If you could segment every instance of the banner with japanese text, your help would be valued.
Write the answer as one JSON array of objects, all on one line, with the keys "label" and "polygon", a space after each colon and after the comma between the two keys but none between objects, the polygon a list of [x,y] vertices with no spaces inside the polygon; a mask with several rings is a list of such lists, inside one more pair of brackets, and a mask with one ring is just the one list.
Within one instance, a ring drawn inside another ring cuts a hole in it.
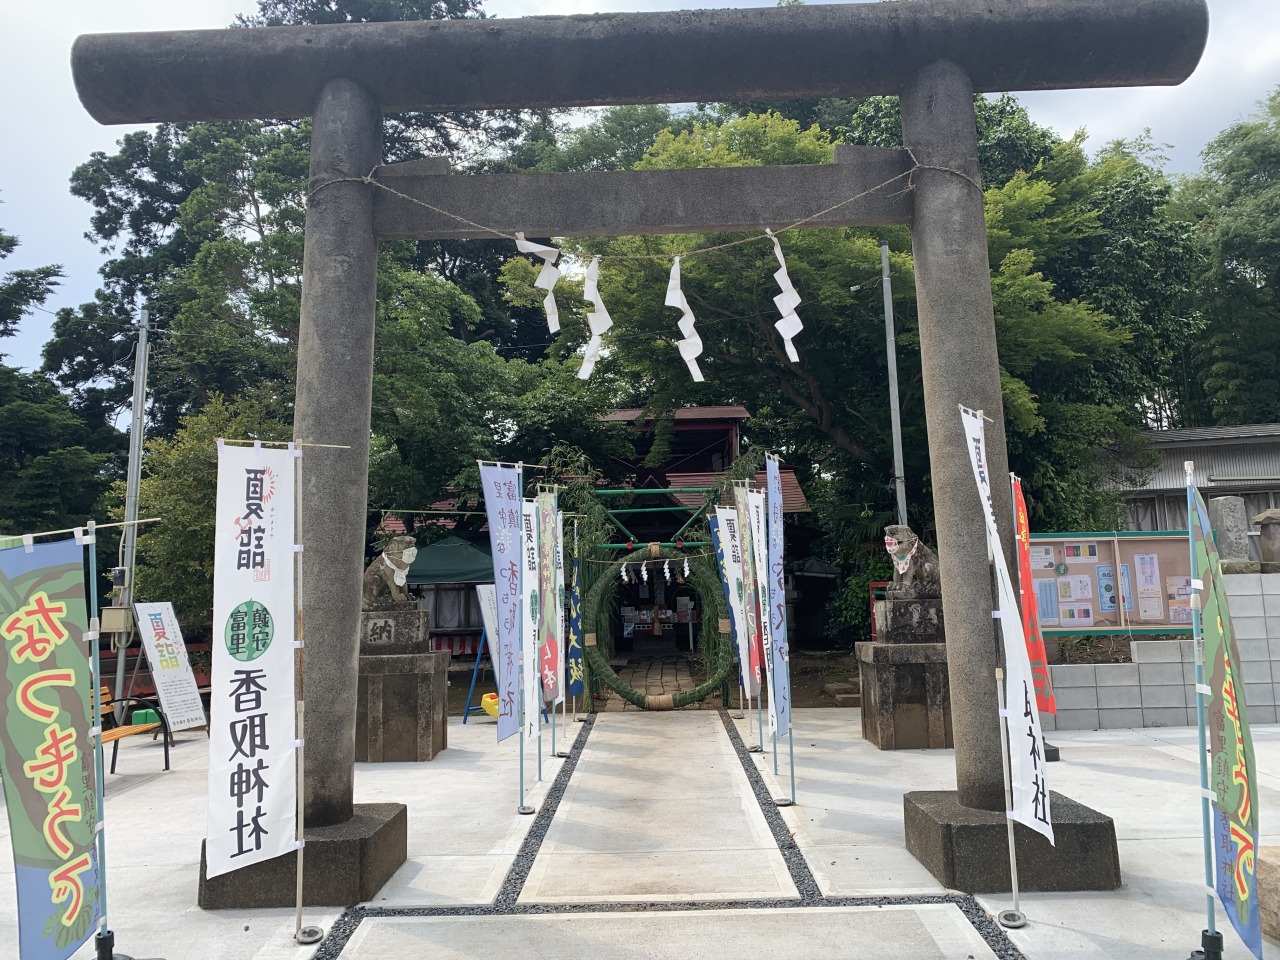
[{"label": "banner with japanese text", "polygon": [[516,465],[479,463],[479,467],[488,523],[497,602],[496,635],[488,637],[491,648],[496,648],[499,667],[497,674],[498,697],[497,740],[501,742],[519,731],[519,661],[521,649],[521,526],[522,470]]},{"label": "banner with japanese text", "polygon": [[1214,854],[1217,893],[1232,924],[1247,947],[1260,959],[1262,954],[1259,895],[1256,872],[1259,835],[1257,773],[1247,711],[1243,667],[1230,619],[1224,579],[1208,512],[1199,491],[1192,486],[1190,522],[1195,573],[1203,585],[1199,591],[1204,657],[1204,681],[1211,691],[1205,703],[1208,742]]},{"label": "banner with japanese text", "polygon": [[175,731],[204,727],[207,722],[198,687],[189,661],[182,634],[172,604],[168,602],[134,604],[134,611],[140,637],[147,656],[156,690],[170,730]]},{"label": "banner with japanese text", "polygon": [[538,670],[544,703],[556,703],[563,699],[560,667],[561,655],[559,580],[557,525],[557,495],[552,492],[539,492],[536,497],[537,509],[536,531],[538,603],[537,627],[538,641]]},{"label": "banner with japanese text", "polygon": [[784,565],[784,528],[781,478],[777,457],[771,456],[766,459],[766,502],[767,506],[769,597],[772,648],[771,652],[772,678],[771,700],[776,700],[777,731],[780,736],[788,734],[790,722],[790,690],[788,628],[786,616],[786,591]]},{"label": "banner with japanese text", "polygon": [[1019,586],[1021,617],[1038,707],[1042,713],[1056,714],[1056,706],[1046,648],[1041,631],[1031,562],[1029,519],[1020,477],[1010,474],[1014,508],[1015,531],[1019,573]]},{"label": "banner with japanese text", "polygon": [[733,507],[716,507],[716,512],[718,534],[723,548],[722,573],[727,591],[733,631],[737,647],[741,681],[748,697],[758,696],[759,686],[750,663],[750,637],[745,604],[746,590],[744,581],[743,558],[738,513]]},{"label": "banner with japanese text", "polygon": [[1009,760],[1013,799],[1011,818],[1042,834],[1053,844],[1054,839],[1044,755],[1044,739],[1034,691],[1034,683],[1015,592],[995,521],[990,473],[985,448],[985,431],[981,414],[961,407],[960,411],[967,439],[967,445],[985,522],[988,553],[995,570],[996,594],[993,611],[999,624],[1003,642],[1006,699],[1005,720],[1009,742]]},{"label": "banner with japanese text", "polygon": [[564,511],[556,510],[554,559],[555,563],[554,593],[555,609],[554,613],[557,633],[558,653],[556,666],[557,672],[557,696],[556,703],[563,703],[566,695],[566,650],[565,593],[564,542]]},{"label": "banner with japanese text", "polygon": [[66,960],[92,935],[100,919],[101,890],[95,841],[98,824],[94,747],[90,739],[92,678],[89,645],[98,639],[87,631],[84,582],[84,548],[71,539],[0,550],[0,633],[4,646],[4,669],[0,676],[4,712],[0,759],[17,887],[18,955],[22,960]]},{"label": "banner with japanese text", "polygon": [[211,878],[287,853],[295,848],[296,821],[295,624],[295,449],[219,445],[215,519],[213,627],[208,789],[207,876]]},{"label": "banner with japanese text", "polygon": [[750,673],[751,683],[748,689],[750,695],[758,695],[763,681],[763,653],[751,526],[751,514],[748,490],[742,486],[735,486],[736,526],[740,549],[743,586],[743,608],[748,657],[745,662]]},{"label": "banner with japanese text", "polygon": [[770,733],[777,735],[778,730],[777,701],[773,663],[771,657],[773,648],[770,591],[770,579],[768,571],[767,554],[768,549],[765,510],[765,497],[762,491],[751,490],[747,493],[750,512],[750,536],[757,601],[757,611],[760,641],[760,658],[764,672],[763,677],[769,695],[767,707]]},{"label": "banner with japanese text", "polygon": [[580,560],[575,526],[575,533],[572,582],[570,598],[570,612],[567,649],[567,672],[568,676],[567,691],[570,696],[581,696],[584,691],[583,644],[583,634],[581,612]]},{"label": "banner with japanese text", "polygon": [[522,503],[521,546],[521,665],[523,681],[522,724],[526,743],[536,740],[539,734],[542,702],[542,686],[540,674],[538,625],[540,606],[540,566],[537,545],[538,509],[536,500],[524,499]]}]

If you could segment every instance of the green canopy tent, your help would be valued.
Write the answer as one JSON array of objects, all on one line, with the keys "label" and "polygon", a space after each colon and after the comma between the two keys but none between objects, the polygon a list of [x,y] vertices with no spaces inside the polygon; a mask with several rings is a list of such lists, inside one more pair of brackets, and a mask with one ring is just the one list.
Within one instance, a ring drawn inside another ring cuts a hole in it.
[{"label": "green canopy tent", "polygon": [[494,578],[490,551],[475,545],[459,537],[453,536],[420,549],[408,572],[408,584],[416,585],[492,583]]}]

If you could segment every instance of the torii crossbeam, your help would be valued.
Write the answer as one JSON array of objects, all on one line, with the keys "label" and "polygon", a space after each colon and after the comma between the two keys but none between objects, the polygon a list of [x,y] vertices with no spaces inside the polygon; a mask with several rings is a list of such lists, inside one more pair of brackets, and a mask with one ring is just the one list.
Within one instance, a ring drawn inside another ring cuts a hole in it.
[{"label": "torii crossbeam", "polygon": [[[77,92],[88,111],[103,124],[313,116],[294,439],[349,447],[308,451],[302,470],[303,553],[300,598],[307,636],[308,758],[305,787],[308,822],[337,835],[352,828],[354,736],[361,571],[364,547],[378,239],[484,236],[361,179],[368,177],[478,224],[543,236],[694,232],[787,225],[909,170],[910,188],[874,191],[814,222],[820,225],[911,224],[933,491],[944,600],[959,804],[973,811],[1003,810],[1000,742],[992,675],[996,664],[983,521],[957,416],[957,404],[986,411],[993,420],[987,439],[992,475],[1008,472],[973,106],[973,92],[1178,84],[1189,76],[1203,52],[1209,22],[1205,0],[913,0],[892,2],[657,13],[97,35],[78,38],[72,55]],[[397,112],[865,96],[900,95],[905,151],[841,148],[830,166],[455,177],[437,160],[381,167],[382,113]],[[998,522],[1011,538],[1011,505],[995,503]],[[385,856],[392,871],[404,858],[403,836]],[[369,899],[374,893],[354,882],[345,902]]]}]

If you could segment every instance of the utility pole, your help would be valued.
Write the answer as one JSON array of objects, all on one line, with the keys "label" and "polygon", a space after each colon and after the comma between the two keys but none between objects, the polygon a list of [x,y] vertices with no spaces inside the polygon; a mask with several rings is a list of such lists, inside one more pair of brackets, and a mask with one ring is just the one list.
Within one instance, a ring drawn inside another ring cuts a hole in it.
[{"label": "utility pole", "polygon": [[880,246],[882,273],[882,288],[885,322],[887,361],[890,397],[894,470],[894,483],[896,492],[898,523],[903,526],[908,526],[906,499],[896,357],[896,342],[894,326],[888,243],[882,240]]},{"label": "utility pole", "polygon": [[[135,358],[125,513],[125,523],[122,542],[122,562],[124,576],[119,595],[119,606],[131,611],[133,594],[137,529],[139,488],[145,426],[145,407],[149,350],[149,311],[143,308],[139,315],[138,338]],[[115,696],[118,701],[125,696],[126,654],[130,633],[126,632],[119,641],[113,641],[116,654],[116,677]]]}]

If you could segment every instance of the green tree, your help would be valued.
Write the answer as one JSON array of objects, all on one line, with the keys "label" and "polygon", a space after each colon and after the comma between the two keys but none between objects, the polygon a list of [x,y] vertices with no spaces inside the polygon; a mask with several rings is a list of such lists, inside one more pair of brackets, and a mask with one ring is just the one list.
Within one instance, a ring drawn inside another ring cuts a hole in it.
[{"label": "green tree", "polygon": [[1208,326],[1198,344],[1185,348],[1184,386],[1188,409],[1185,425],[1280,422],[1280,92],[1278,88],[1251,118],[1228,127],[1204,149],[1204,173],[1182,184],[1179,198],[1187,214],[1195,219],[1205,258],[1197,279],[1197,297],[1202,305]]},{"label": "green tree", "polygon": [[[11,271],[0,276],[0,338],[13,336],[20,320],[33,306],[43,305],[63,276],[62,269],[59,264]],[[0,260],[8,258],[19,246],[18,238],[0,229]]]}]

